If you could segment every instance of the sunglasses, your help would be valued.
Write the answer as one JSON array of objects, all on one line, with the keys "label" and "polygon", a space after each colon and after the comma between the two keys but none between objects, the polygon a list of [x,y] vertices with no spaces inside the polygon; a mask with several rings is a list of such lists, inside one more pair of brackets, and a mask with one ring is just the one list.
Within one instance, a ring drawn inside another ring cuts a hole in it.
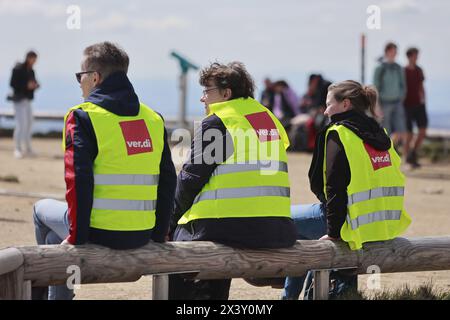
[{"label": "sunglasses", "polygon": [[81,72],[75,73],[76,78],[79,84],[80,82],[81,84],[81,77],[83,74],[87,74],[96,72],[98,71],[83,71],[85,72]]}]

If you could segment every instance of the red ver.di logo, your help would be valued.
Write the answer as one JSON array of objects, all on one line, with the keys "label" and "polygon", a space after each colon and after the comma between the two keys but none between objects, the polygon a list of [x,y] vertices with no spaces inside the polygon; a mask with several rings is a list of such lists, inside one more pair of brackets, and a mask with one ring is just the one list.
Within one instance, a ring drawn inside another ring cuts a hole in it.
[{"label": "red ver.di logo", "polygon": [[373,147],[365,143],[364,142],[364,146],[368,154],[374,170],[376,170],[380,169],[384,167],[387,167],[392,165],[390,155],[388,151],[382,151],[374,149]]},{"label": "red ver.di logo", "polygon": [[275,124],[267,112],[263,111],[258,113],[250,114],[245,116],[255,130],[258,137],[261,142],[272,141],[279,140],[280,138],[278,130]]},{"label": "red ver.di logo", "polygon": [[151,138],[144,120],[140,119],[142,120],[124,121],[119,123],[124,137],[127,149],[128,155],[132,155],[142,153],[151,152],[153,151],[152,142]]}]

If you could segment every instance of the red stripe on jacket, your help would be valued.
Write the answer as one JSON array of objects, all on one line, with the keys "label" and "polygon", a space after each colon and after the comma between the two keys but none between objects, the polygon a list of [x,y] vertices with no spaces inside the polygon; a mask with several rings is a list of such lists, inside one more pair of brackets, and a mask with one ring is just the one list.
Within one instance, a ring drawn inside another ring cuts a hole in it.
[{"label": "red stripe on jacket", "polygon": [[77,208],[76,185],[75,173],[74,160],[74,134],[76,123],[75,117],[73,112],[71,112],[68,117],[66,123],[66,142],[69,135],[71,143],[68,146],[66,145],[64,157],[65,171],[66,193],[66,199],[68,206],[69,233],[67,240],[70,244],[75,244],[77,232]]}]

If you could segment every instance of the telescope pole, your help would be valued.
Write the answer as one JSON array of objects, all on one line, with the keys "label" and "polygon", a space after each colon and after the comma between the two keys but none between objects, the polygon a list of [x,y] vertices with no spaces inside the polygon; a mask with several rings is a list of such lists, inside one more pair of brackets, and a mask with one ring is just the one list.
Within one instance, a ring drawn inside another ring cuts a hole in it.
[{"label": "telescope pole", "polygon": [[361,36],[361,83],[364,84],[365,82],[365,53],[366,41],[366,37],[364,33]]},{"label": "telescope pole", "polygon": [[180,91],[179,116],[179,122],[181,127],[185,127],[186,125],[186,116],[187,96],[187,72],[182,72],[180,76],[179,81],[180,86],[179,87]]}]

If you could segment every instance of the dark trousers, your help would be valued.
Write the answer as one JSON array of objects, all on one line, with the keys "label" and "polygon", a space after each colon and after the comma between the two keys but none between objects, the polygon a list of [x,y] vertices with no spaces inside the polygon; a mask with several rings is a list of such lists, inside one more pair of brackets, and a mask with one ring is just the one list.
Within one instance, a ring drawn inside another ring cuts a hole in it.
[{"label": "dark trousers", "polygon": [[209,280],[196,280],[184,279],[182,275],[178,274],[169,275],[169,300],[228,300],[230,287],[231,283],[231,279]]}]

